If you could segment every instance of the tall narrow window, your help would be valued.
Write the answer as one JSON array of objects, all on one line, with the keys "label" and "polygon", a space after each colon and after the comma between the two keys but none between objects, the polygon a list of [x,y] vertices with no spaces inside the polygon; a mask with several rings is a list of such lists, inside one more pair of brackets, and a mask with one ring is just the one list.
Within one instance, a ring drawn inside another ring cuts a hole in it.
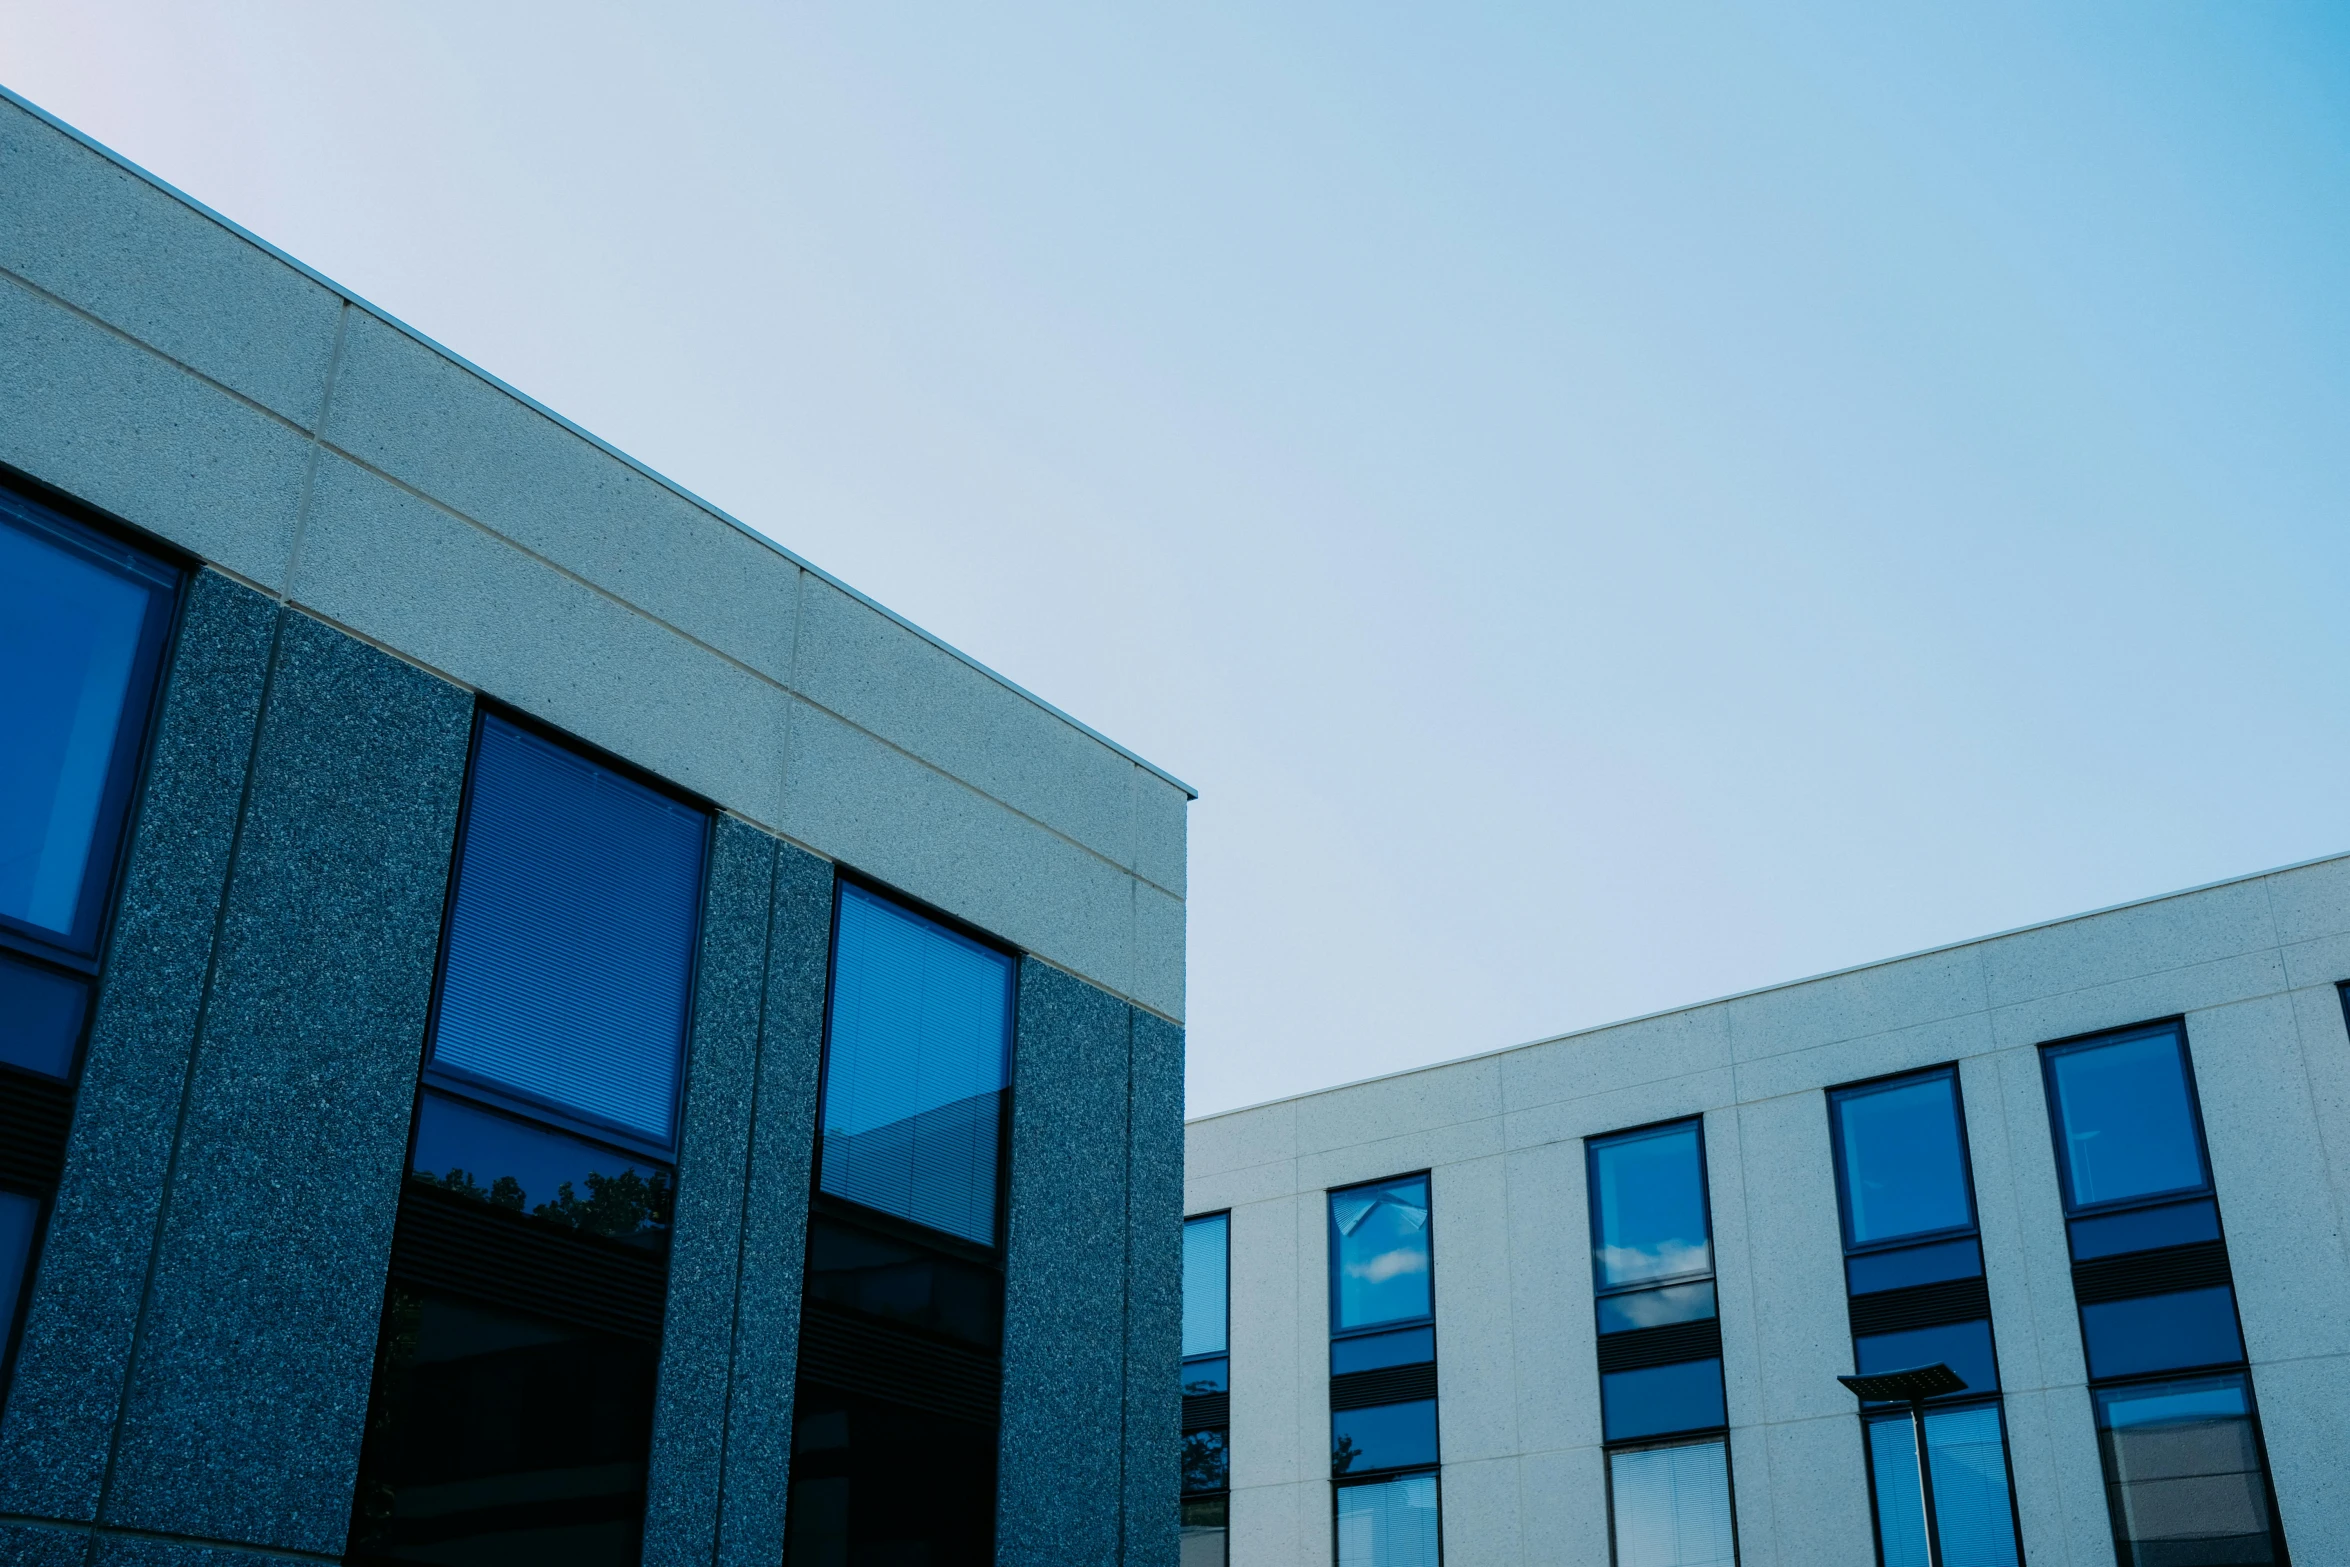
[{"label": "tall narrow window", "polygon": [[2074,1286],[2097,1416],[2116,1554],[2123,1563],[2183,1567],[2282,1563],[2285,1559],[2236,1312],[2226,1246],[2204,1146],[2184,1028],[2168,1023],[2042,1047],[2042,1059],[2068,1222]]},{"label": "tall narrow window", "polygon": [[0,1392],[4,1394],[18,1308],[37,1253],[42,1214],[61,1174],[81,1045],[92,1006],[127,814],[176,598],[177,572],[22,496],[0,489],[0,1122],[8,1131],[0,1140]]},{"label": "tall narrow window", "polygon": [[1727,1454],[1727,1428],[1701,1120],[1689,1120],[1591,1140],[1586,1145],[1603,1426],[1608,1455],[1611,1528],[1617,1567],[1714,1567],[1736,1561]]},{"label": "tall narrow window", "polygon": [[1223,1567],[1227,1560],[1229,1469],[1229,1216],[1220,1214],[1187,1219],[1184,1232],[1182,1362],[1181,1567]]},{"label": "tall narrow window", "polygon": [[1330,1393],[1336,1544],[1340,1567],[1436,1567],[1440,1549],[1437,1404],[1438,1376],[1433,1300],[1430,1181],[1424,1173],[1333,1191],[1328,1196],[1331,1340]]},{"label": "tall narrow window", "polygon": [[[1967,1383],[1927,1412],[1926,1432],[1940,1538],[1949,1567],[2014,1567],[2020,1559],[2008,1471],[1998,1377],[1956,1072],[1942,1068],[1831,1091],[1828,1101],[1846,1256],[1848,1311],[1858,1372],[1874,1374],[1945,1362]],[[1924,1567],[1927,1543],[1915,1434],[1906,1411],[1872,1408],[1863,1412],[1880,1559],[1887,1567]]]},{"label": "tall narrow window", "polygon": [[786,1559],[791,1567],[845,1567],[865,1561],[918,1561],[946,1567],[992,1562],[1003,1302],[999,1196],[1017,970],[1009,953],[867,888],[842,881],[838,888],[790,1472]]},{"label": "tall narrow window", "polygon": [[676,1139],[708,816],[635,778],[518,723],[486,712],[478,720],[405,1189],[402,1197],[351,1535],[353,1561],[428,1563],[549,1556],[585,1565],[637,1561],[676,1163]]}]

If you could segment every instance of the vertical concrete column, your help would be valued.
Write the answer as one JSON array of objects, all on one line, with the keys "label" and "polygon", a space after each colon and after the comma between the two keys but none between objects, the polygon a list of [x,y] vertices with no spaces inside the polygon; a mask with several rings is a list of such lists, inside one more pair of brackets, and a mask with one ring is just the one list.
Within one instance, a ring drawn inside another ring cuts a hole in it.
[{"label": "vertical concrete column", "polygon": [[124,1412],[100,1505],[100,1523],[336,1555],[345,1537],[474,704],[468,693],[298,613],[282,613],[252,773],[240,823],[134,1347]]},{"label": "vertical concrete column", "polygon": [[1178,1542],[1183,1178],[1184,1033],[1180,1026],[1131,1008],[1127,1220],[1127,1278],[1123,1556],[1126,1567],[1176,1567]]},{"label": "vertical concrete column", "polygon": [[82,1074],[66,1163],[39,1264],[0,1435],[0,1512],[94,1521],[130,1358],[221,909],[278,617],[273,601],[206,569],[189,586],[167,677]]}]

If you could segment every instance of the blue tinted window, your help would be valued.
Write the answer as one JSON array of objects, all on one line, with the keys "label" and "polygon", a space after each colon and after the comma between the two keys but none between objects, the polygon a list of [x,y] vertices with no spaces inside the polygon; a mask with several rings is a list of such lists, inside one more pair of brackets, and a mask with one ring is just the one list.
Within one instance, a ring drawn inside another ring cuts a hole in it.
[{"label": "blue tinted window", "polygon": [[[1936,1499],[1936,1517],[1946,1567],[2016,1567],[2020,1560],[2010,1501],[2000,1409],[1993,1404],[1929,1412],[1926,1425]],[[1883,1567],[1929,1567],[1913,1422],[1905,1415],[1872,1420],[1867,1429]]]},{"label": "blue tinted window", "polygon": [[670,1170],[664,1165],[428,1090],[422,1095],[410,1168],[412,1180],[518,1213],[525,1213],[586,1232],[648,1245],[663,1245],[671,1223],[674,1188]]},{"label": "blue tinted window", "polygon": [[1858,1373],[1868,1375],[1920,1368],[1938,1362],[1948,1365],[1965,1383],[1968,1396],[1996,1390],[1998,1383],[1989,1321],[1979,1320],[1856,1338],[1855,1349]]},{"label": "blue tinted window", "polygon": [[1370,1184],[1329,1194],[1332,1258],[1332,1314],[1334,1331],[1432,1315],[1428,1183],[1424,1176],[1400,1181]]},{"label": "blue tinted window", "polygon": [[1716,1315],[1715,1286],[1710,1280],[1600,1297],[1597,1301],[1597,1331],[1602,1335],[1682,1322],[1710,1319]]},{"label": "blue tinted window", "polygon": [[1973,1216],[1953,1078],[1946,1072],[1928,1077],[1845,1091],[1833,1100],[1847,1243],[1856,1246],[1972,1226]]},{"label": "blue tinted window", "polygon": [[824,1191],[981,1244],[994,1245],[1002,1094],[1008,1082],[1014,969],[1010,958],[861,888],[843,883],[839,897],[822,1109],[821,1187]]},{"label": "blue tinted window", "polygon": [[1219,1215],[1187,1221],[1184,1230],[1183,1273],[1183,1326],[1182,1353],[1185,1357],[1222,1353],[1227,1347],[1228,1299],[1228,1216]]},{"label": "blue tinted window", "polygon": [[2090,1376],[2100,1379],[2240,1361],[2244,1358],[2236,1327],[2232,1289],[2222,1286],[2083,1306],[2081,1310]]},{"label": "blue tinted window", "polygon": [[666,1150],[672,1147],[708,819],[698,812],[495,716],[485,715],[478,729],[432,1054],[435,1069]]},{"label": "blue tinted window", "polygon": [[1853,1255],[1846,1260],[1850,1293],[1857,1295],[1942,1281],[1981,1276],[1982,1266],[1978,1242],[1972,1238],[1908,1248]]},{"label": "blue tinted window", "polygon": [[2113,1528],[2124,1560],[2145,1563],[2194,1562],[2262,1564],[2283,1561],[2282,1541],[2277,1540],[2245,1385],[2239,1375],[2093,1390]]},{"label": "blue tinted window", "polygon": [[1336,1496],[1337,1567],[1438,1567],[1440,1559],[1438,1479],[1433,1475],[1414,1475],[1376,1484],[1341,1487]]},{"label": "blue tinted window", "polygon": [[1724,1426],[1726,1419],[1719,1359],[1710,1359],[1602,1374],[1603,1431],[1608,1441],[1619,1441]]},{"label": "blue tinted window", "polygon": [[2076,1261],[2193,1243],[2214,1241],[2221,1238],[2216,1203],[2204,1200],[2121,1212],[2073,1221],[2070,1226],[2071,1249]]},{"label": "blue tinted window", "polygon": [[1184,1362],[1180,1371],[1182,1392],[1187,1396],[1229,1391],[1229,1360],[1221,1356]]},{"label": "blue tinted window", "polygon": [[1712,1271],[1700,1123],[1688,1123],[1589,1143],[1595,1274],[1601,1289]]},{"label": "blue tinted window", "polygon": [[1227,1432],[1221,1429],[1186,1432],[1182,1438],[1181,1465],[1181,1489],[1184,1495],[1226,1491],[1229,1483],[1229,1461]]},{"label": "blue tinted window", "polygon": [[1614,1557],[1617,1567],[1733,1567],[1735,1556],[1725,1443],[1717,1440],[1612,1453],[1608,1460]]},{"label": "blue tinted window", "polygon": [[2179,1035],[2168,1029],[2049,1050],[2048,1077],[2054,1102],[2059,1157],[2070,1203],[2076,1207],[2204,1189],[2207,1181]]},{"label": "blue tinted window", "polygon": [[1331,1371],[1334,1376],[1395,1366],[1424,1364],[1435,1359],[1435,1333],[1433,1327],[1416,1327],[1394,1332],[1337,1339],[1331,1344]]},{"label": "blue tinted window", "polygon": [[40,1204],[36,1197],[0,1189],[0,1349],[5,1347],[22,1286],[39,1218]]},{"label": "blue tinted window", "polygon": [[0,1062],[59,1079],[69,1076],[87,1005],[88,985],[80,978],[0,954]]},{"label": "blue tinted window", "polygon": [[154,670],[167,627],[174,578],[164,569],[13,496],[0,492],[0,734],[8,738],[0,750],[0,918],[80,953],[92,953]]},{"label": "blue tinted window", "polygon": [[1332,1413],[1333,1450],[1332,1473],[1339,1475],[1436,1464],[1438,1458],[1436,1404],[1432,1399]]}]

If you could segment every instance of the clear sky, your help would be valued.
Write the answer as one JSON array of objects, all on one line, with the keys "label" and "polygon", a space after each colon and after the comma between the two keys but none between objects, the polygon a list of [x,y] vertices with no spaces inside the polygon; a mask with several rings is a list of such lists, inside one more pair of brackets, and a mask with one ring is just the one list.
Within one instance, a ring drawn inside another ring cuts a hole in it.
[{"label": "clear sky", "polygon": [[1191,819],[1191,1107],[1208,1111],[1515,1042],[2350,847],[2350,7],[2316,4],[835,6],[0,0],[0,80],[1201,788]]}]

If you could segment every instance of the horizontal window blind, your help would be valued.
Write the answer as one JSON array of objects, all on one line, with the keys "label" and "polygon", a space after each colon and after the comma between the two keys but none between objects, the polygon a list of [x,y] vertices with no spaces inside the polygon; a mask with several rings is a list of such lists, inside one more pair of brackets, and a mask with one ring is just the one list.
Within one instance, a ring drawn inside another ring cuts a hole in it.
[{"label": "horizontal window blind", "polygon": [[821,1188],[830,1193],[983,1244],[994,1244],[1001,1094],[1008,1081],[1013,971],[1011,959],[857,887],[844,884],[840,901],[822,1114]]},{"label": "horizontal window blind", "polygon": [[707,816],[491,715],[481,723],[433,1046],[433,1061],[669,1146],[673,1142]]}]

